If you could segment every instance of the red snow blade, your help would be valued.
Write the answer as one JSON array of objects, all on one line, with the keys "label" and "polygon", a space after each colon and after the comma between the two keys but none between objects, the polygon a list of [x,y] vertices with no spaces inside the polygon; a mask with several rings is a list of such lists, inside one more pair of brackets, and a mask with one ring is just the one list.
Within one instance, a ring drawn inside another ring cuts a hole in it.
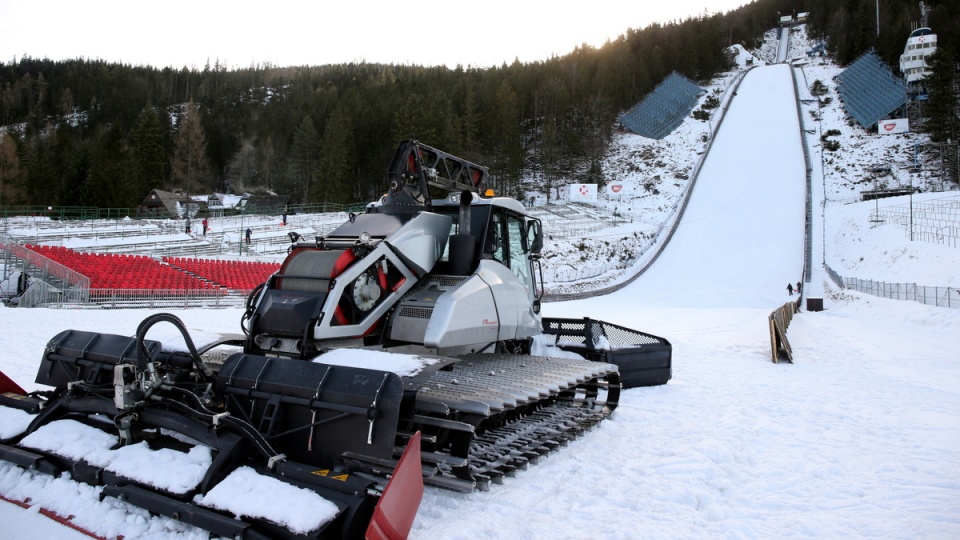
[{"label": "red snow blade", "polygon": [[410,440],[402,456],[375,509],[365,535],[366,540],[401,540],[406,539],[410,531],[423,495],[424,489],[420,457],[420,432],[418,431]]},{"label": "red snow blade", "polygon": [[1,371],[0,372],[0,393],[7,393],[7,392],[24,395],[28,393],[18,385]]}]

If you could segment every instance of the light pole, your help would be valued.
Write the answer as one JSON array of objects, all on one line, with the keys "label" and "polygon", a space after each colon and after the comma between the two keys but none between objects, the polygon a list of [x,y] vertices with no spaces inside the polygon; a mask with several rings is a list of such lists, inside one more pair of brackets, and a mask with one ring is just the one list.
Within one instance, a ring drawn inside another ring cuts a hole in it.
[{"label": "light pole", "polygon": [[910,237],[911,243],[914,239],[913,226],[913,195],[912,174],[910,177],[910,193],[909,197],[910,205],[909,203],[910,219]]},{"label": "light pole", "polygon": [[241,220],[241,224],[238,237],[239,239],[238,246],[239,244],[239,256],[242,256],[243,249],[243,243],[245,239],[244,228],[244,208],[241,204],[240,212]]},{"label": "light pole", "polygon": [[879,0],[876,0],[876,36],[879,37],[880,31],[879,5]]}]

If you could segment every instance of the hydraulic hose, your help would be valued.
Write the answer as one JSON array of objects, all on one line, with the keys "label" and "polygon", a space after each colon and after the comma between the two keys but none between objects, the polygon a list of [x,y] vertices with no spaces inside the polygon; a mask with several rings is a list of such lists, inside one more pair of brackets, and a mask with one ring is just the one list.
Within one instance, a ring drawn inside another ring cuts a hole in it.
[{"label": "hydraulic hose", "polygon": [[174,325],[181,334],[196,367],[208,382],[212,382],[214,378],[211,370],[203,361],[184,324],[178,317],[168,313],[159,313],[148,317],[139,323],[136,336],[138,367],[143,370],[147,370],[149,364],[155,361],[151,356],[144,343],[147,331],[158,322],[168,322]]}]

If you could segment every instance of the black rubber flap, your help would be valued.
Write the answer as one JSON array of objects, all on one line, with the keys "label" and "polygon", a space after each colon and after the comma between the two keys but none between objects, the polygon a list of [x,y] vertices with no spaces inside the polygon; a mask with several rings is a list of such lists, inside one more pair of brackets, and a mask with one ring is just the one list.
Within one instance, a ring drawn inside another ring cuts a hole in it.
[{"label": "black rubber flap", "polygon": [[265,334],[276,336],[300,338],[304,336],[305,331],[318,316],[327,297],[327,292],[315,292],[281,291],[269,289],[264,293],[264,297],[257,308],[257,315],[255,319],[255,328],[250,332],[254,335]]},{"label": "black rubber flap", "polygon": [[[132,337],[71,330],[66,330],[50,340],[44,352],[35,383],[61,388],[71,381],[85,381],[94,384],[113,384],[113,366],[119,363],[135,363],[137,356],[136,339]],[[162,349],[162,343],[145,339],[144,344],[152,357],[156,357]]]},{"label": "black rubber flap", "polygon": [[345,451],[385,459],[392,458],[403,390],[400,377],[390,372],[352,367],[344,367],[293,359],[237,354],[228,358],[218,376],[217,393],[227,397],[227,409],[233,415],[247,420],[265,436],[277,451],[296,461],[320,467],[333,467]]}]

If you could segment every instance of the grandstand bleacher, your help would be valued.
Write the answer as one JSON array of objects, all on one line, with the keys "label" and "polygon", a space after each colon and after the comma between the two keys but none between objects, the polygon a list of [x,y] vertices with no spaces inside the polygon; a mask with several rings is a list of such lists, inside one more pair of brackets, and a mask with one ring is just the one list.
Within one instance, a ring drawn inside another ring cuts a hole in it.
[{"label": "grandstand bleacher", "polygon": [[680,125],[696,104],[698,97],[704,90],[679,73],[674,72],[669,75],[639,102],[619,117],[618,121],[627,129],[642,136],[654,139],[663,139]]},{"label": "grandstand bleacher", "polygon": [[873,50],[866,52],[849,64],[847,68],[836,77],[839,94],[846,112],[864,128],[869,129],[879,121],[905,105],[906,101],[906,84],[902,78],[896,76]]},{"label": "grandstand bleacher", "polygon": [[221,260],[174,257],[164,257],[163,260],[173,267],[208,280],[234,290],[249,291],[266,281],[270,275],[277,271],[280,265],[276,263],[249,261]]},{"label": "grandstand bleacher", "polygon": [[238,261],[228,261],[165,257],[162,263],[148,256],[119,254],[81,253],[65,247],[28,245],[27,248],[83,275],[90,279],[90,289],[197,290],[233,289],[239,291],[250,291],[265,280],[280,267],[278,263]]}]

